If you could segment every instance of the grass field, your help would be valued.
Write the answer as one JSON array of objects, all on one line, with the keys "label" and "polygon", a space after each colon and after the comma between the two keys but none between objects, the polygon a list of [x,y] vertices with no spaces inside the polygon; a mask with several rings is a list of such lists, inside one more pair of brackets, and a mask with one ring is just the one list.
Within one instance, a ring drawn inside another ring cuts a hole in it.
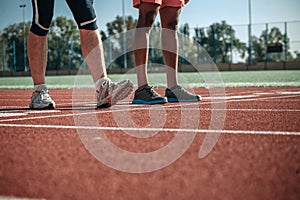
[{"label": "grass field", "polygon": [[[204,80],[211,79],[217,77],[217,81],[222,83],[225,87],[275,87],[290,86],[295,87],[300,86],[300,70],[292,70],[290,71],[244,71],[226,72],[222,72],[186,73],[179,73],[179,79],[180,83],[183,83],[188,86],[196,88],[201,87],[206,87],[207,85]],[[0,77],[0,89],[32,89],[32,81],[31,77]],[[47,76],[46,81],[50,89],[58,89],[73,88],[77,76]],[[149,80],[151,84],[157,87],[165,87],[166,80],[165,73],[149,73]],[[136,74],[110,74],[109,77],[114,81],[116,81],[127,78],[131,80],[136,84]],[[91,76],[87,75],[81,75],[79,80],[86,82],[86,85],[92,86],[92,81]]]}]

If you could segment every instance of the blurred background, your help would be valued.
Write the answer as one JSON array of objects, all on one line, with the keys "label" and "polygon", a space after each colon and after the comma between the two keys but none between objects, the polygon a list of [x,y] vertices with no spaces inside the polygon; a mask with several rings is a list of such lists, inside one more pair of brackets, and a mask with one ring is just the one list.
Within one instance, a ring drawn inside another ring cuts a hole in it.
[{"label": "blurred background", "polygon": [[[220,71],[243,70],[300,69],[300,0],[229,0],[225,1],[219,0],[212,1],[206,0],[191,0],[182,10],[180,18],[179,31],[179,44],[180,50],[179,71],[193,71],[185,57],[197,57],[200,53],[200,45],[206,50],[216,64]],[[100,33],[105,45],[105,55],[108,70],[112,73],[123,73],[135,67],[133,53],[126,51],[126,47],[132,41],[118,33],[135,29],[138,15],[138,10],[132,7],[132,0],[118,0],[110,1],[96,0],[95,5]],[[31,0],[18,0],[16,1],[1,1],[0,26],[0,76],[31,75],[27,56],[27,38],[30,27],[32,15]],[[48,55],[47,73],[55,72],[55,74],[75,74],[84,62],[81,52],[78,28],[65,1],[55,0],[55,12],[48,37],[49,48]],[[164,64],[162,52],[157,49],[150,48],[149,67],[164,67],[154,64]],[[151,36],[151,45],[159,41],[159,37]],[[111,54],[122,54],[119,58],[111,60]],[[155,30],[160,27],[159,16],[155,23]]]}]

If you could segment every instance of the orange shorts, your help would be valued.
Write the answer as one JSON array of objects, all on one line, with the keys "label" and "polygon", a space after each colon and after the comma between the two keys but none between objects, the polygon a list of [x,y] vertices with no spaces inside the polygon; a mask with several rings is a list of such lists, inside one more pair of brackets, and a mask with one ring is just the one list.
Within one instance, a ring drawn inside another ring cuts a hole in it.
[{"label": "orange shorts", "polygon": [[138,8],[138,7],[141,2],[154,3],[159,4],[160,6],[160,8],[162,8],[166,6],[175,7],[183,7],[185,4],[185,0],[133,0],[133,6],[137,8]]}]

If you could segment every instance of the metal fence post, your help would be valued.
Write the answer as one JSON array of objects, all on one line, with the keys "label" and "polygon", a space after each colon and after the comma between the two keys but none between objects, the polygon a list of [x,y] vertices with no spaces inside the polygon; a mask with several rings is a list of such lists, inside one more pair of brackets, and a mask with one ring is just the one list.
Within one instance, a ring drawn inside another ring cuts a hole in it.
[{"label": "metal fence post", "polygon": [[265,43],[266,53],[265,64],[264,69],[267,70],[267,63],[269,59],[269,54],[267,49],[268,47],[268,38],[269,40],[268,35],[268,23],[266,23],[266,28],[265,33],[266,31],[265,39]]},{"label": "metal fence post", "polygon": [[230,62],[229,69],[231,72],[231,65],[233,62],[233,30],[231,25],[230,27],[230,53],[231,51]]},{"label": "metal fence post", "polygon": [[213,35],[212,33],[213,39],[213,60],[215,64],[216,62],[216,58],[217,60],[216,55],[217,57],[216,52],[216,40],[215,33],[216,35],[215,31],[215,27],[213,26],[212,25],[212,29]]},{"label": "metal fence post", "polygon": [[58,56],[57,60],[58,64],[57,62],[57,69],[56,67],[57,70],[61,69],[61,61],[60,46],[60,37],[58,37],[57,50]]},{"label": "metal fence post", "polygon": [[284,22],[285,28],[284,40],[285,48],[285,62],[289,61],[288,60],[288,40],[287,33],[288,35],[287,30],[287,22]]},{"label": "metal fence post", "polygon": [[73,37],[71,34],[70,41],[70,69],[73,70],[74,68],[73,60],[74,56],[73,41]]},{"label": "metal fence post", "polygon": [[111,69],[113,67],[112,62],[112,46],[111,37],[108,38],[109,42],[109,65]]},{"label": "metal fence post", "polygon": [[12,69],[16,72],[17,71],[16,62],[16,50],[15,41],[13,41],[13,68],[15,69]]},{"label": "metal fence post", "polygon": [[185,47],[184,41],[185,43],[185,38],[184,33],[181,33],[181,51],[182,49],[181,56],[182,54],[181,59],[181,64],[184,64],[185,52],[184,45]]},{"label": "metal fence post", "polygon": [[8,70],[6,68],[6,54],[5,47],[5,43],[6,42],[2,41],[2,49],[3,63],[3,71],[4,71]]}]

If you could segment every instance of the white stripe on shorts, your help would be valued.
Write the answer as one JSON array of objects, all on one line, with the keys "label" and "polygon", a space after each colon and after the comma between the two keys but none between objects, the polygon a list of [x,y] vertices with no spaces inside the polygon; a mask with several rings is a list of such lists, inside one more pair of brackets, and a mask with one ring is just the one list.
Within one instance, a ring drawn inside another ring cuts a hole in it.
[{"label": "white stripe on shorts", "polygon": [[91,23],[96,21],[96,18],[93,19],[85,22],[80,23],[80,26],[83,26]]},{"label": "white stripe on shorts", "polygon": [[50,29],[43,26],[39,23],[39,18],[38,7],[37,0],[34,0],[35,8],[35,23],[42,29],[47,31]]}]

